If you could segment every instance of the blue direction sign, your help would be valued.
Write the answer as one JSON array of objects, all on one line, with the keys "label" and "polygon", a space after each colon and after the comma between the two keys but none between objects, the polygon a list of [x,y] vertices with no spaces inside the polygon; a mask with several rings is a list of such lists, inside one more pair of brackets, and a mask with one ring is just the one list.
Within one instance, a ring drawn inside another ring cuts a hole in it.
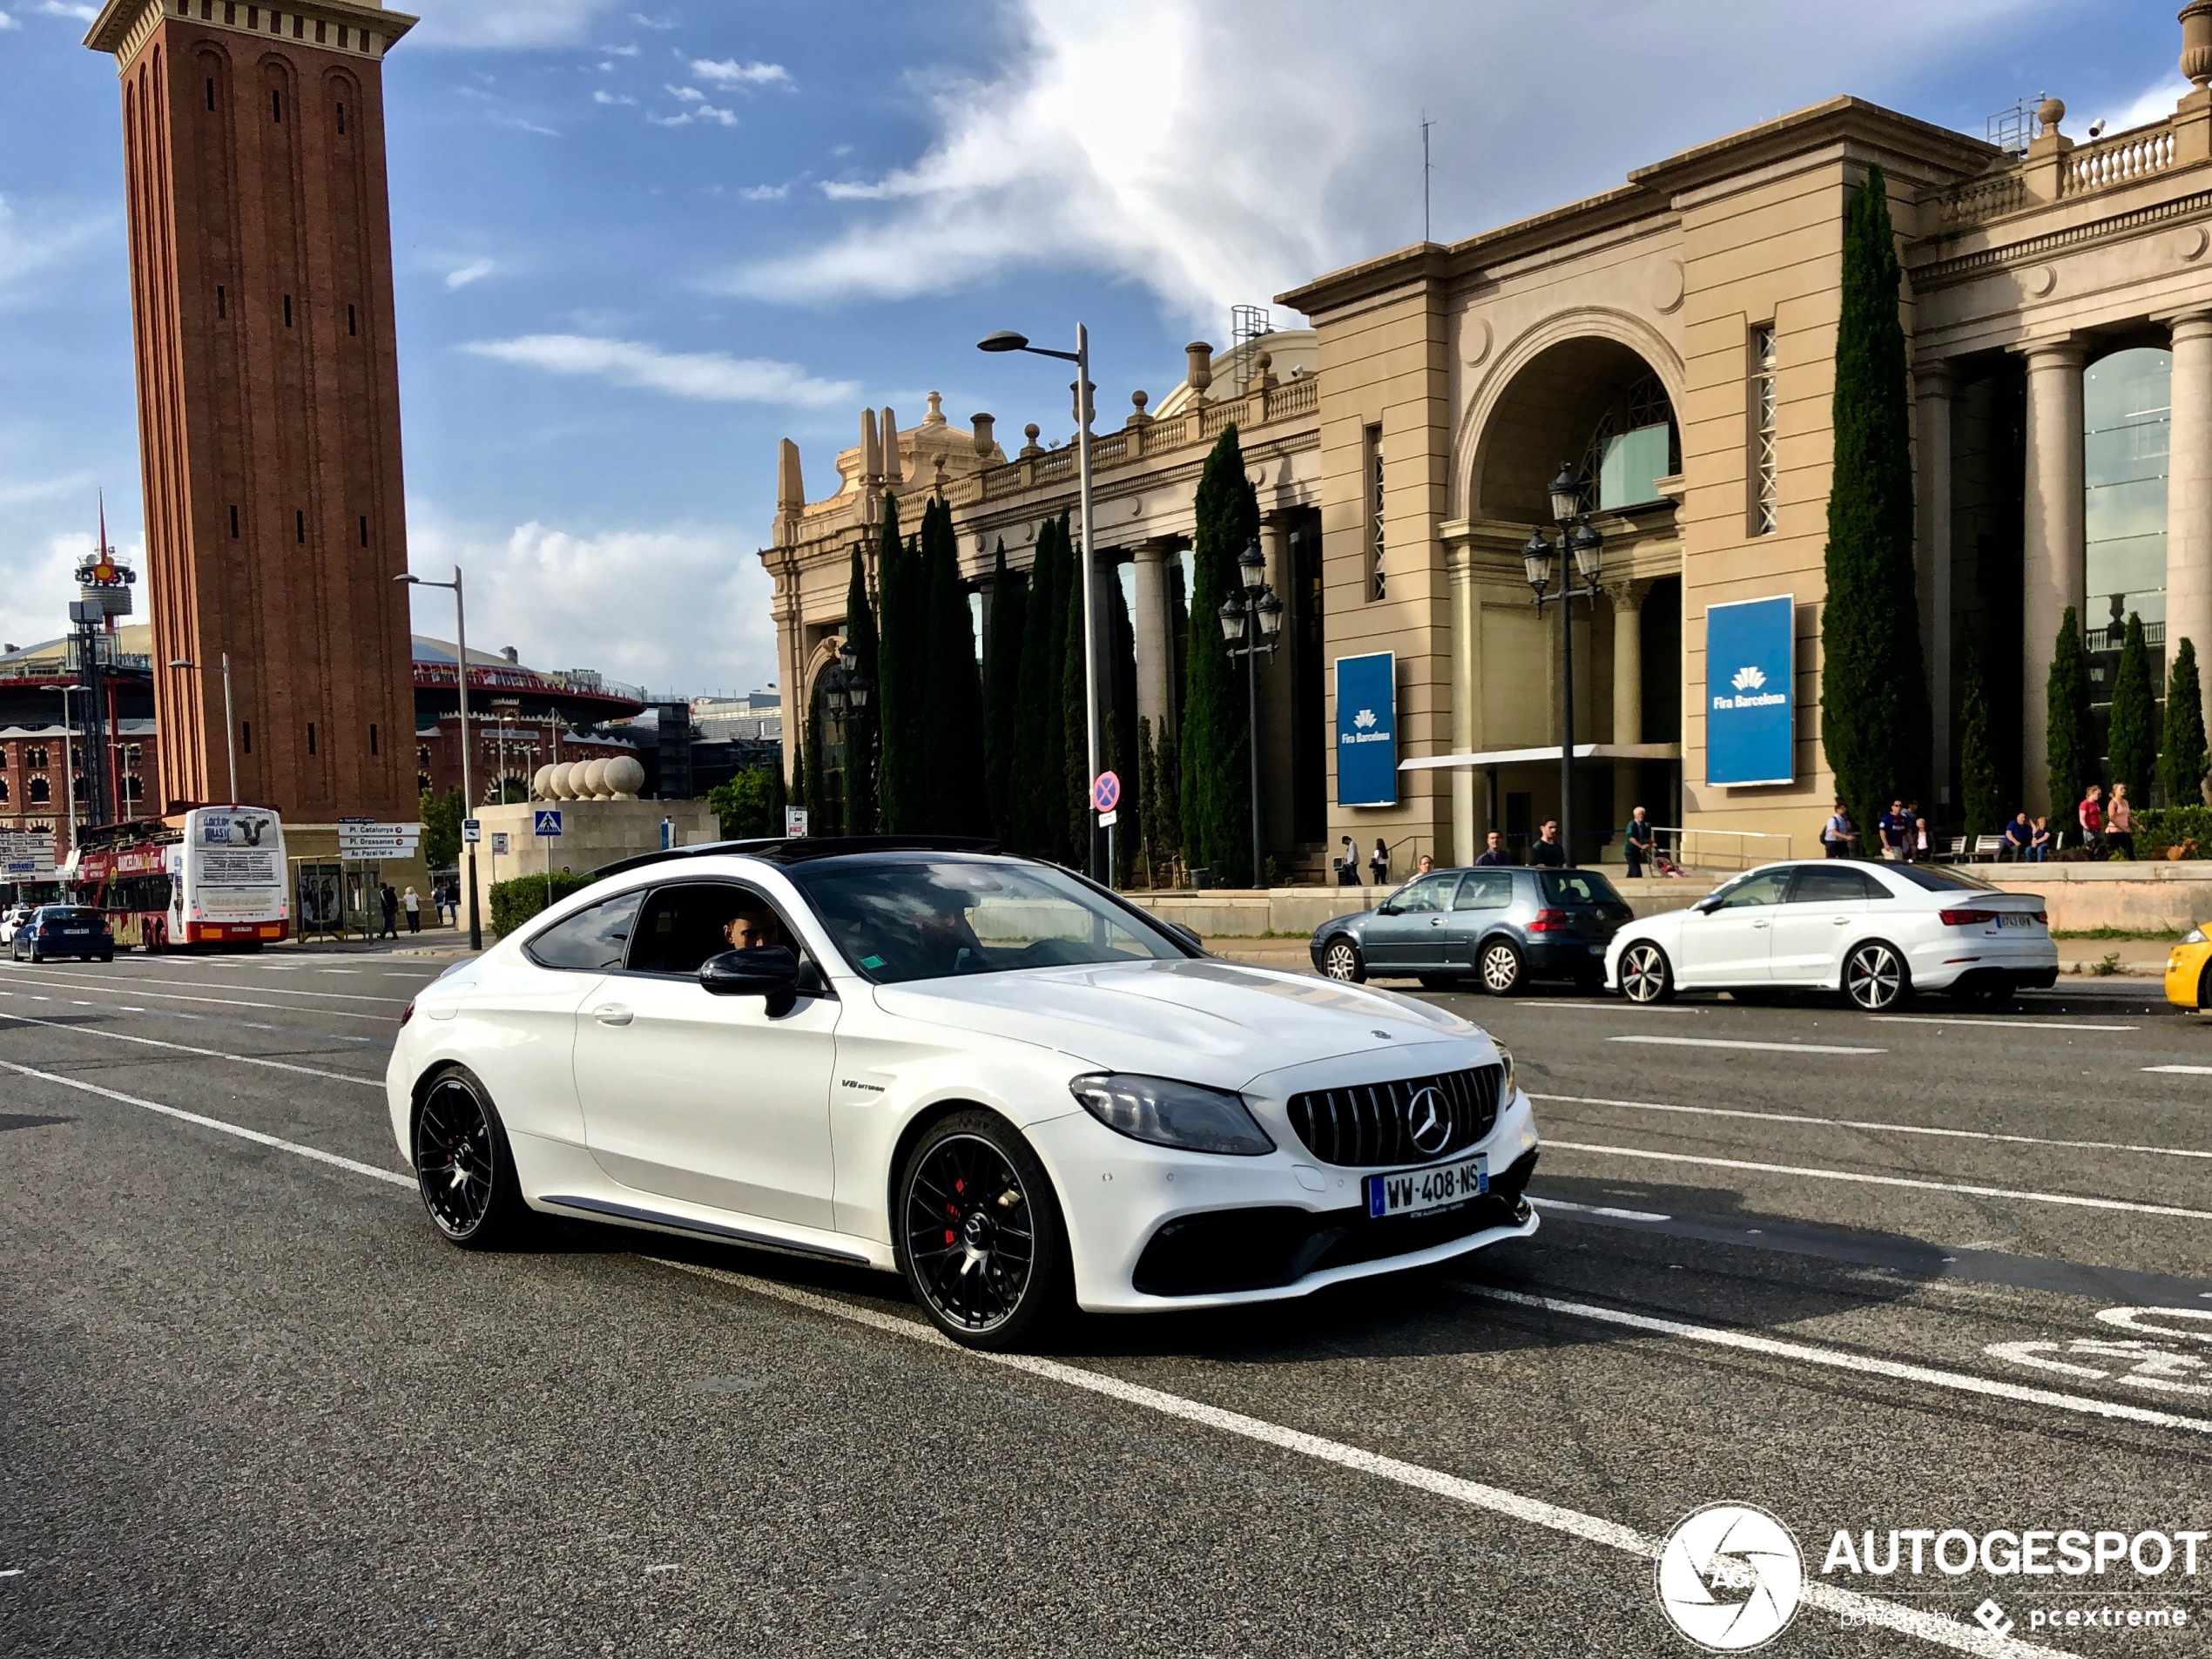
[{"label": "blue direction sign", "polygon": [[560,837],[563,833],[563,817],[560,810],[542,808],[534,812],[534,833],[542,838]]}]

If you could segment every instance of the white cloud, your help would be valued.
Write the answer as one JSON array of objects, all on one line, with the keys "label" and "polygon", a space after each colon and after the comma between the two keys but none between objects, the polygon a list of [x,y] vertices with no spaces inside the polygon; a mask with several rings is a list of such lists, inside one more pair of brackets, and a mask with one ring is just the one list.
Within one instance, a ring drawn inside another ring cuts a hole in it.
[{"label": "white cloud", "polygon": [[756,202],[786,199],[789,195],[791,185],[787,183],[780,185],[741,187],[734,192],[742,200]]},{"label": "white cloud", "polygon": [[44,15],[66,17],[79,21],[90,23],[98,17],[98,8],[89,4],[64,3],[63,0],[41,0],[36,9]]},{"label": "white cloud", "polygon": [[680,113],[672,117],[664,117],[649,112],[646,118],[651,124],[665,127],[683,126],[698,123],[712,123],[726,127],[734,127],[740,124],[732,111],[705,102],[703,96],[692,89],[684,89],[679,97],[686,95],[699,101],[691,104]]},{"label": "white cloud", "polygon": [[625,45],[606,45],[598,49],[606,56],[617,57],[631,57],[639,55],[642,49],[638,44],[632,43]]},{"label": "white cloud", "polygon": [[[2155,121],[2161,120],[2171,115],[2178,100],[2193,89],[2188,82],[2176,76],[2168,76],[2149,87],[2116,114],[2104,116],[2106,133],[2122,132]],[[2087,130],[2099,117],[2071,112],[2065,125],[2078,143],[2086,141]]]},{"label": "white cloud", "polygon": [[690,66],[692,73],[699,78],[722,86],[749,87],[773,84],[792,85],[792,78],[783,65],[762,62],[739,63],[734,59],[718,60],[693,59]]},{"label": "white cloud", "polygon": [[14,484],[0,484],[0,506],[10,506],[51,499],[73,493],[94,490],[96,487],[95,476],[88,471],[62,476]]},{"label": "white cloud", "polygon": [[635,105],[637,100],[631,96],[610,93],[603,89],[594,91],[593,98],[595,104],[605,105]]},{"label": "white cloud", "polygon": [[673,19],[657,19],[639,12],[634,11],[629,14],[631,22],[640,26],[660,31],[673,30],[678,25]]},{"label": "white cloud", "polygon": [[0,307],[24,300],[37,278],[64,266],[107,233],[113,221],[108,213],[61,216],[46,210],[18,211],[5,196],[0,196]]},{"label": "white cloud", "polygon": [[494,261],[489,258],[481,257],[471,260],[448,272],[442,280],[448,291],[456,291],[479,280],[491,273],[495,268]]},{"label": "white cloud", "polygon": [[[1858,0],[1853,4],[1777,7],[1760,0],[1408,0],[1380,8],[1346,8],[1330,0],[1131,0],[1109,8],[1012,0],[1011,57],[989,78],[923,84],[935,136],[921,157],[880,178],[825,187],[853,210],[846,228],[818,244],[738,267],[719,285],[732,292],[808,305],[966,289],[1013,270],[1054,266],[1144,284],[1168,311],[1217,328],[1225,305],[1268,296],[1332,268],[1420,239],[1422,181],[1417,111],[1439,111],[1434,230],[1441,240],[1621,184],[1626,172],[1693,144],[1848,90],[1917,78],[1955,52],[1985,52],[1993,20],[2040,0]],[[1604,51],[1575,50],[1571,90],[1558,77],[1561,44],[1602,40]],[[1267,41],[1263,60],[1251,58],[1256,31]]]},{"label": "white cloud", "polygon": [[[0,548],[0,643],[32,644],[57,638],[67,631],[67,604],[75,594],[74,571],[95,540],[89,508],[82,528],[50,531],[35,540],[30,535],[10,534]],[[114,536],[123,562],[144,574],[145,568],[143,539]],[[51,523],[55,515],[42,516]]]},{"label": "white cloud", "polygon": [[758,402],[820,408],[848,403],[859,395],[858,382],[813,377],[799,366],[769,360],[732,358],[723,353],[670,353],[646,343],[577,334],[534,334],[508,340],[469,341],[460,348],[475,354],[563,374],[602,378],[617,384],[701,401]]},{"label": "white cloud", "polygon": [[[471,647],[515,644],[523,662],[540,668],[589,667],[662,693],[763,685],[777,677],[771,583],[753,553],[759,539],[751,524],[610,529],[581,534],[531,521],[505,532],[456,523],[420,500],[408,502],[410,555],[426,570],[458,563],[466,569],[471,622],[491,631],[480,637],[472,628]],[[453,612],[447,595],[416,593],[415,631],[450,639]]]},{"label": "white cloud", "polygon": [[530,120],[521,116],[509,114],[496,114],[490,118],[493,125],[508,127],[541,136],[557,137],[561,135],[557,130]]},{"label": "white cloud", "polygon": [[0,11],[0,31],[21,28],[20,23],[6,11]]},{"label": "white cloud", "polygon": [[531,49],[573,44],[589,38],[594,19],[611,9],[611,0],[421,0],[404,8],[419,14],[423,21],[410,35],[408,44],[457,48]]},{"label": "white cloud", "polygon": [[705,102],[705,95],[697,88],[687,86],[678,86],[671,84],[664,87],[667,91],[680,101]]}]

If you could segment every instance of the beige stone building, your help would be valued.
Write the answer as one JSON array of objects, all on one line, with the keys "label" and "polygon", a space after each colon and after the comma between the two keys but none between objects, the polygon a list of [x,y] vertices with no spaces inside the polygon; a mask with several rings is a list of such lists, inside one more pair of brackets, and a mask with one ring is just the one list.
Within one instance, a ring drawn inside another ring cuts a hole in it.
[{"label": "beige stone building", "polygon": [[[2043,684],[2064,609],[2075,607],[2105,696],[2125,615],[2141,613],[2157,657],[2168,637],[2212,646],[2212,0],[2182,11],[2182,70],[2195,85],[2168,118],[2122,133],[2072,136],[2060,99],[2046,99],[2015,143],[1958,132],[1842,97],[1638,168],[1619,188],[1451,245],[1418,244],[1323,276],[1278,298],[1312,327],[1244,342],[1222,360],[1194,345],[1182,383],[1096,441],[1096,557],[1131,604],[1138,711],[1173,720],[1182,643],[1220,601],[1184,585],[1195,479],[1217,431],[1234,421],[1261,496],[1270,579],[1291,612],[1264,698],[1266,838],[1285,868],[1316,872],[1338,836],[1465,861],[1491,826],[1521,835],[1558,810],[1559,622],[1533,604],[1520,556],[1563,462],[1575,473],[1603,544],[1598,600],[1574,609],[1578,853],[1608,858],[1632,801],[1712,861],[1812,852],[1831,796],[1818,697],[1835,344],[1845,203],[1878,165],[1898,233],[1915,415],[1916,543],[1934,770],[1931,820],[1955,818],[1961,664],[1980,663],[2006,799],[2043,810]],[[1076,459],[1069,442],[1005,453],[988,415],[955,429],[934,410],[914,428],[864,415],[862,443],[838,456],[839,489],[810,504],[788,444],[770,549],[785,684],[806,709],[841,628],[850,551],[883,494],[943,490],[980,586],[999,537],[1019,569],[1042,520],[1073,502]],[[1794,617],[1794,734],[1789,781],[1731,787],[1708,780],[1708,608],[1786,594]],[[1337,805],[1330,664],[1381,649],[1395,652],[1400,790],[1389,807]]]}]

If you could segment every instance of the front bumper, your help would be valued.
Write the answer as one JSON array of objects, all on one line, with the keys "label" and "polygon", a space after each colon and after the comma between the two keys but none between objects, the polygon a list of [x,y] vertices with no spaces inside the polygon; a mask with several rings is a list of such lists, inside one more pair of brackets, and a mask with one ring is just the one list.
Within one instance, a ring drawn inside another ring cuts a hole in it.
[{"label": "front bumper", "polygon": [[1294,1139],[1264,1158],[1225,1157],[1150,1146],[1115,1134],[1082,1112],[1028,1127],[1029,1138],[1057,1180],[1071,1246],[1076,1300],[1088,1312],[1131,1312],[1219,1306],[1299,1298],[1331,1284],[1424,1265],[1537,1231],[1538,1220],[1521,1197],[1539,1148],[1533,1113],[1527,1095],[1517,1092],[1478,1150],[1489,1153],[1496,1196],[1514,1183],[1509,1201],[1476,1200],[1451,1212],[1370,1224],[1359,1209],[1363,1177],[1380,1170],[1318,1164]]},{"label": "front bumper", "polygon": [[2164,994],[2169,1005],[2187,1009],[2201,1010],[2203,1005],[2201,999],[2205,965],[2212,957],[2212,942],[2175,945],[2170,951],[2164,974]]}]

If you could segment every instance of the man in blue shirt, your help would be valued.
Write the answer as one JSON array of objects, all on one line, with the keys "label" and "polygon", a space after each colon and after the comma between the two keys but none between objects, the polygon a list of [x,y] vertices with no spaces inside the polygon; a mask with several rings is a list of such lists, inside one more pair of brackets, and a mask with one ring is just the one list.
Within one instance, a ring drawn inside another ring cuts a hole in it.
[{"label": "man in blue shirt", "polygon": [[2026,812],[2021,810],[2003,831],[2006,854],[2016,861],[2023,860],[2033,838],[2033,828]]},{"label": "man in blue shirt", "polygon": [[1504,846],[1501,834],[1497,830],[1487,832],[1486,850],[1473,861],[1478,867],[1511,866],[1513,860]]}]

